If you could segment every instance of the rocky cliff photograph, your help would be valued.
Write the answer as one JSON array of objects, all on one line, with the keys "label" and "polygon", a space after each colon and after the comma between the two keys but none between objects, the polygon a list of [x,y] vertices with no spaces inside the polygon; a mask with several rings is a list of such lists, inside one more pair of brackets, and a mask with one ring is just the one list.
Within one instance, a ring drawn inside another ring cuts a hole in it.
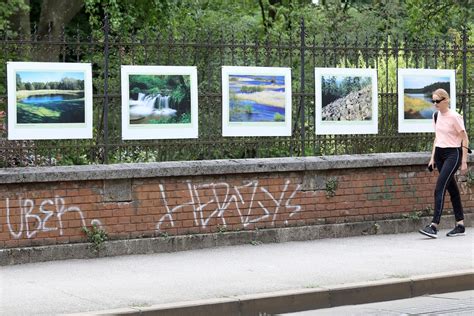
[{"label": "rocky cliff photograph", "polygon": [[361,131],[354,126],[362,125],[363,127],[377,118],[375,113],[377,97],[376,78],[376,74],[369,69],[349,69],[339,68],[335,69],[328,68],[318,71],[316,80],[317,84],[316,88],[317,94],[316,99],[320,116],[319,116],[321,123],[338,123],[338,126],[348,126],[347,134],[354,134]]}]

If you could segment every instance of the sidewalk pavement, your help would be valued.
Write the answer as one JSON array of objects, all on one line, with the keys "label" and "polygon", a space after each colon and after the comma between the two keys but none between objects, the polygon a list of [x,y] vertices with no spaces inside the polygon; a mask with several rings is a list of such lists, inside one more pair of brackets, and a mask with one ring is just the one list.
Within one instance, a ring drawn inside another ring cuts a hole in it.
[{"label": "sidewalk pavement", "polygon": [[[447,230],[440,230],[438,239],[430,239],[418,233],[391,235],[379,235],[274,244],[247,245],[180,252],[81,260],[70,260],[0,267],[0,315],[49,315],[98,311],[111,314],[128,314],[156,315],[160,309],[159,315],[258,315],[257,309],[266,305],[269,309],[261,308],[259,312],[280,313],[351,304],[404,298],[426,294],[470,290],[474,289],[474,228],[466,228],[467,236],[455,237],[445,237]],[[195,306],[208,306],[204,310]]]}]

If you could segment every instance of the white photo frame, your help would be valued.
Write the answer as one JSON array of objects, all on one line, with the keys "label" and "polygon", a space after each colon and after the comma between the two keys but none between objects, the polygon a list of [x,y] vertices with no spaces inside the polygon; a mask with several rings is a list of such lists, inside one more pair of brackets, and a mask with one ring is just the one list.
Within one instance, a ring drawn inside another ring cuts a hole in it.
[{"label": "white photo frame", "polygon": [[291,136],[291,119],[292,113],[291,100],[291,69],[280,67],[244,67],[222,66],[222,136]]},{"label": "white photo frame", "polygon": [[198,101],[197,68],[193,66],[140,66],[122,65],[121,70],[122,105],[122,139],[126,140],[153,139],[175,139],[198,138]]},{"label": "white photo frame", "polygon": [[90,63],[60,63],[38,62],[7,62],[8,108],[8,140],[66,139],[85,139],[93,137],[92,70]]},{"label": "white photo frame", "polygon": [[343,68],[315,68],[315,131],[316,135],[333,135],[374,134],[378,134],[378,112],[377,73],[375,69]]},{"label": "white photo frame", "polygon": [[456,109],[455,71],[456,70],[424,69],[398,69],[398,133],[405,133],[434,132],[433,118],[432,118],[435,108],[431,102],[432,92],[438,88],[444,88],[450,95],[450,109]]}]

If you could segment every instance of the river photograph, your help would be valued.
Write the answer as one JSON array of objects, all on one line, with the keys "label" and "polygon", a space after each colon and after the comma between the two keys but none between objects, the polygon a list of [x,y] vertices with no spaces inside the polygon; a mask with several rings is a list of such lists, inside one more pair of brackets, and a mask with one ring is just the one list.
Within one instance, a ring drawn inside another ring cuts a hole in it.
[{"label": "river photograph", "polygon": [[134,125],[139,124],[187,124],[191,123],[191,75],[162,75],[134,74],[129,76],[129,123]]},{"label": "river photograph", "polygon": [[449,94],[450,88],[450,77],[444,76],[430,76],[406,75],[402,77],[403,83],[403,104],[404,118],[409,120],[412,119],[432,119],[433,114],[436,109],[432,103],[432,92],[439,88],[445,89]]},{"label": "river photograph", "polygon": [[16,108],[17,124],[66,123],[85,123],[84,74],[84,72],[40,71],[16,71]]},{"label": "river photograph", "polygon": [[229,122],[285,122],[285,76],[249,75],[229,75]]}]

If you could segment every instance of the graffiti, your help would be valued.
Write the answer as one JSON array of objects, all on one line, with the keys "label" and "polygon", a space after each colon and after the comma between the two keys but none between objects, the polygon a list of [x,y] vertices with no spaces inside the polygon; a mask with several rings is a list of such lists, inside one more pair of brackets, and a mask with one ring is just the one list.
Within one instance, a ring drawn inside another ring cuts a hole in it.
[{"label": "graffiti", "polygon": [[[257,180],[252,180],[241,186],[232,186],[224,182],[200,184],[194,184],[190,181],[186,182],[188,191],[187,201],[170,209],[164,185],[159,185],[161,196],[166,212],[159,220],[156,226],[156,231],[161,231],[161,227],[166,221],[174,228],[174,214],[187,208],[191,208],[194,218],[194,224],[199,227],[206,228],[213,218],[219,220],[222,226],[227,227],[226,213],[232,213],[236,211],[241,224],[244,228],[252,224],[271,218],[271,224],[274,225],[282,209],[285,208],[289,213],[285,223],[302,209],[300,205],[292,205],[291,201],[302,186],[298,184],[293,191],[288,194],[290,181],[286,181],[283,189],[277,197],[266,188],[260,185]],[[255,195],[262,193],[272,202],[270,206],[264,204],[262,199],[257,199]],[[250,198],[246,200],[242,191],[250,191]],[[206,194],[209,190],[211,194]]]},{"label": "graffiti", "polygon": [[[19,198],[18,203],[20,211],[19,216],[20,220],[16,230],[10,219],[13,217],[10,207],[10,200],[6,198],[6,223],[11,236],[15,239],[22,238],[23,234],[28,239],[35,237],[39,231],[40,232],[58,231],[60,236],[64,235],[63,218],[66,214],[75,212],[79,215],[82,227],[86,227],[86,221],[80,207],[72,206],[67,207],[64,199],[58,196],[53,199],[45,199],[40,202],[38,208],[38,212],[34,213],[36,206],[34,200]],[[53,228],[49,222],[55,216],[57,220],[57,225]],[[101,226],[100,220],[94,219],[90,223]]]},{"label": "graffiti", "polygon": [[387,177],[384,181],[384,182],[383,186],[379,187],[377,186],[373,187],[369,187],[370,193],[368,193],[367,198],[369,201],[380,200],[393,200],[395,191],[396,191],[394,187],[394,178],[392,177]]}]

